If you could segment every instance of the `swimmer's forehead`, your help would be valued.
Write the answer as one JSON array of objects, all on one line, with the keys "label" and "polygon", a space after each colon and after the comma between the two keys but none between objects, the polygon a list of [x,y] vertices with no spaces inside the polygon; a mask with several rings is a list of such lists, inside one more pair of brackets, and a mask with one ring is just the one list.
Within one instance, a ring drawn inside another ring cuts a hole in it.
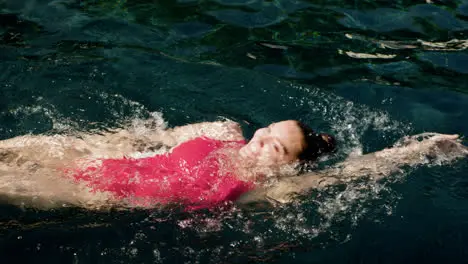
[{"label": "swimmer's forehead", "polygon": [[298,122],[294,120],[287,120],[285,121],[277,122],[272,124],[268,126],[270,130],[271,135],[276,137],[280,143],[290,151],[297,152],[301,151],[304,147],[305,143],[304,140],[304,136],[302,130],[299,126]]}]

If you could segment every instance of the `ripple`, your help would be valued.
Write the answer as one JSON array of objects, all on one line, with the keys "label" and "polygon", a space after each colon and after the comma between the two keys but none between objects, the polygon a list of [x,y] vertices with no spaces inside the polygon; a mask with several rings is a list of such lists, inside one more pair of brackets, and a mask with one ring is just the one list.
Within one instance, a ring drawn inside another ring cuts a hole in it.
[{"label": "ripple", "polygon": [[223,1],[222,4],[227,4],[231,6],[253,7],[254,11],[246,11],[235,9],[225,9],[212,11],[208,11],[206,14],[214,17],[220,21],[232,25],[247,28],[260,28],[267,27],[279,24],[289,18],[289,15],[299,10],[310,7],[312,5],[297,1],[280,1],[271,3],[258,1],[247,2],[227,2]]},{"label": "ripple", "polygon": [[460,5],[457,9],[457,14],[461,16],[468,17],[468,3],[467,3]]},{"label": "ripple", "polygon": [[177,36],[177,37],[182,38],[197,38],[201,37],[210,32],[211,32],[212,28],[213,27],[208,24],[197,22],[188,22],[186,23],[178,23],[173,25],[172,28]]},{"label": "ripple", "polygon": [[370,11],[348,10],[339,10],[345,16],[339,20],[339,23],[346,27],[364,30],[370,30],[382,33],[403,30],[408,30],[412,32],[420,33],[424,32],[422,27],[413,23],[413,19],[407,12],[390,8],[379,8]]},{"label": "ripple", "polygon": [[418,53],[417,58],[422,61],[426,62],[432,65],[437,68],[441,68],[449,70],[455,72],[464,74],[468,74],[468,54],[463,53],[441,52],[425,52],[423,53]]},{"label": "ripple", "polygon": [[84,38],[93,41],[97,41],[116,45],[119,44],[125,44],[135,46],[149,47],[150,48],[156,46],[165,39],[162,33],[156,29],[149,29],[136,24],[126,22],[113,19],[97,19],[88,23],[81,28],[81,30],[84,34]]},{"label": "ripple", "polygon": [[268,73],[273,75],[278,76],[289,79],[298,79],[303,80],[312,79],[316,77],[316,76],[310,73],[298,71],[293,68],[281,65],[267,64],[262,64],[264,65],[259,65],[254,68],[256,70]]},{"label": "ripple", "polygon": [[468,26],[467,22],[457,19],[452,13],[437,6],[426,4],[423,4],[410,7],[407,11],[391,8],[377,8],[373,10],[364,10],[366,11],[338,9],[345,16],[338,21],[346,27],[364,30],[370,30],[383,33],[395,31],[402,31],[404,30],[424,34],[429,34],[433,31],[448,30],[466,30]]},{"label": "ripple", "polygon": [[249,12],[238,10],[231,10],[233,9],[226,10],[208,11],[207,14],[214,17],[220,21],[228,24],[248,28],[260,28],[278,24],[285,20],[288,16],[281,11],[281,10],[273,6],[269,6],[271,7],[265,8],[259,12]]}]

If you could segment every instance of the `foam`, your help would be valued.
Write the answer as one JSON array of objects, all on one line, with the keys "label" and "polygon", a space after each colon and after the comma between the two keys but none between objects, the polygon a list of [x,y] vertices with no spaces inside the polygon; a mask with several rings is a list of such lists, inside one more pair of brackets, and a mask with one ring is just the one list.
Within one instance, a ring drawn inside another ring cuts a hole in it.
[{"label": "foam", "polygon": [[[384,205],[380,208],[387,214],[391,214],[399,196],[383,183],[362,181],[355,183],[350,183],[343,189],[332,188],[319,193],[315,196],[307,197],[298,203],[264,213],[264,221],[251,221],[255,212],[246,214],[236,208],[211,216],[204,214],[191,215],[186,219],[177,220],[178,228],[195,230],[199,234],[218,232],[228,229],[239,231],[250,241],[254,241],[259,248],[264,247],[267,240],[292,241],[303,238],[312,239],[326,233],[335,232],[333,226],[344,222],[352,226],[356,226],[360,220],[376,211],[369,212],[368,204],[373,201],[382,200]],[[322,91],[321,89],[290,84],[290,88],[299,90],[302,97],[289,97],[297,106],[306,107],[310,110],[309,119],[315,118],[330,124],[332,134],[336,136],[341,145],[336,155],[344,158],[350,155],[362,155],[362,137],[370,129],[376,130],[383,137],[406,134],[411,130],[411,126],[392,119],[388,113],[351,102],[334,94]],[[100,100],[105,101],[115,127],[123,127],[137,135],[146,135],[152,133],[156,130],[164,130],[167,126],[162,113],[149,111],[140,103],[129,100],[118,94],[100,93]],[[14,109],[10,112],[17,116],[23,115],[42,114],[53,122],[53,130],[69,132],[79,135],[82,128],[80,122],[67,118],[53,107],[39,99],[37,105]],[[161,149],[156,151],[131,153],[130,156],[135,158],[152,156],[166,150]],[[350,238],[348,233],[331,235],[334,239],[345,240]],[[269,225],[269,230],[259,231],[256,225]],[[99,156],[99,153],[94,153],[90,156]],[[133,254],[131,249],[128,254]],[[129,249],[134,247],[129,245]]]},{"label": "foam", "polygon": [[[107,108],[108,119],[113,121],[105,126],[118,127],[124,127],[129,128],[134,132],[140,135],[148,133],[152,130],[157,129],[161,130],[166,128],[167,124],[161,112],[153,111],[148,111],[145,106],[138,102],[130,100],[119,94],[111,94],[103,92],[98,94],[97,103],[104,103],[109,106]],[[41,115],[43,119],[48,120],[52,125],[49,134],[59,133],[72,134],[77,134],[77,132],[96,133],[101,132],[97,122],[89,122],[73,117],[67,117],[65,113],[60,112],[55,106],[42,97],[38,97],[33,105],[25,106],[21,106],[7,110],[12,115],[17,119],[23,119],[35,115]]]},{"label": "foam", "polygon": [[337,139],[340,145],[338,152],[341,156],[356,155],[360,155],[363,153],[361,140],[363,136],[369,129],[373,129],[383,134],[383,137],[396,134],[402,136],[408,134],[412,129],[410,124],[406,124],[396,120],[393,120],[387,112],[370,108],[366,106],[354,103],[339,96],[316,87],[304,86],[294,84],[290,84],[291,88],[304,92],[308,95],[304,98],[297,98],[291,97],[290,99],[296,101],[297,106],[308,107],[310,111],[309,117],[312,119],[319,119],[324,121],[331,126],[331,132]]}]

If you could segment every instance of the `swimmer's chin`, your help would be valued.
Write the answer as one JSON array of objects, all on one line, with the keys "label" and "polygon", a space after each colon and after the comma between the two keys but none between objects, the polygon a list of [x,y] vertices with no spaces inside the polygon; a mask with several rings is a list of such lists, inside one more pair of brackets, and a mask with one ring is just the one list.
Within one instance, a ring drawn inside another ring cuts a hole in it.
[{"label": "swimmer's chin", "polygon": [[253,168],[264,167],[268,167],[275,166],[276,164],[268,160],[262,159],[262,157],[258,154],[254,153],[248,149],[241,149],[239,152],[239,161],[241,166],[244,167]]},{"label": "swimmer's chin", "polygon": [[257,158],[255,154],[254,156],[254,153],[250,151],[250,149],[245,146],[241,148],[238,153],[239,158],[242,163],[247,165],[256,165],[257,161]]},{"label": "swimmer's chin", "polygon": [[241,167],[245,167],[246,168],[251,167],[255,167],[258,165],[258,161],[256,157],[250,156],[251,155],[242,154],[242,152],[239,152],[238,158],[238,162]]},{"label": "swimmer's chin", "polygon": [[260,155],[251,151],[250,149],[244,148],[239,151],[239,162],[241,166],[241,167],[254,169],[267,168],[273,168],[282,165],[281,163],[271,159],[268,157],[263,157]]}]

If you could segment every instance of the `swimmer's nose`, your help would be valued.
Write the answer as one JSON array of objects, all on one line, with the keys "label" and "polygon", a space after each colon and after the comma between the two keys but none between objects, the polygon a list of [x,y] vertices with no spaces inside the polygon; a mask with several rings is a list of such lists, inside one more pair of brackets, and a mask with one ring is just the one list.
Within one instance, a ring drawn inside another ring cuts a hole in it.
[{"label": "swimmer's nose", "polygon": [[250,149],[252,153],[252,154],[257,155],[259,154],[262,149],[263,149],[265,145],[264,140],[260,139],[261,140],[257,140],[250,143]]}]

